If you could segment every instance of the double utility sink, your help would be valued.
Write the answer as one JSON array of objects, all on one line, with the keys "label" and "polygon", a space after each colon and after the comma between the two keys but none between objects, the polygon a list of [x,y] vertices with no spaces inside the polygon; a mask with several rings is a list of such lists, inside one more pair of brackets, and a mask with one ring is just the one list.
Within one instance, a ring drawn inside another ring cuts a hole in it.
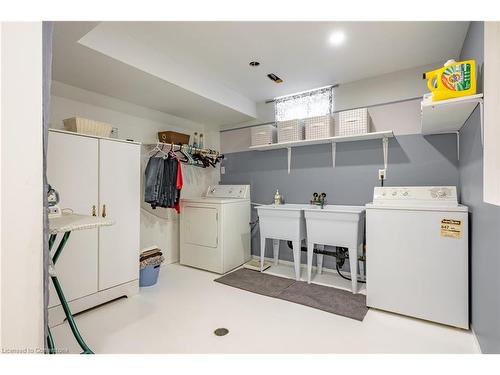
[{"label": "double utility sink", "polygon": [[[261,254],[261,269],[263,269],[266,239],[273,239],[274,261],[276,265],[278,261],[280,240],[292,241],[295,273],[296,280],[300,280],[301,252],[301,244],[303,240],[307,243],[307,281],[311,282],[312,263],[314,246],[321,246],[328,245],[348,248],[351,277],[352,292],[357,293],[357,283],[358,255],[362,249],[363,243],[365,206],[331,205],[320,206],[305,204],[283,204],[281,205],[267,205],[257,206],[260,226]],[[318,272],[321,272],[323,254],[317,254]]]}]

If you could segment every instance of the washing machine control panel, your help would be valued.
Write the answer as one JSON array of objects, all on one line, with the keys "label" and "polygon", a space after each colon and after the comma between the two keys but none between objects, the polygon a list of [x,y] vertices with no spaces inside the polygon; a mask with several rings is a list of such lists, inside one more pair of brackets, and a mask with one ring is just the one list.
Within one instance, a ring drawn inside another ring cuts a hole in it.
[{"label": "washing machine control panel", "polygon": [[226,198],[245,199],[249,199],[250,195],[250,185],[215,185],[213,186],[209,186],[205,197],[218,198]]},{"label": "washing machine control panel", "polygon": [[414,187],[375,187],[374,189],[373,204],[389,205],[408,204],[422,205],[457,206],[458,202],[456,188],[455,186],[444,186],[440,187],[432,186],[418,186]]}]

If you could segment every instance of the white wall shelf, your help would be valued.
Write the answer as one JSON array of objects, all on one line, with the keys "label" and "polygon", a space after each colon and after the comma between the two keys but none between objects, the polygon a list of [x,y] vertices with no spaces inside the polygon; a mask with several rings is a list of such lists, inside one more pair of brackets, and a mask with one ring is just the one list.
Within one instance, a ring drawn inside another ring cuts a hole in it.
[{"label": "white wall shelf", "polygon": [[278,149],[284,149],[286,148],[313,145],[321,144],[334,143],[357,141],[376,139],[389,138],[394,136],[392,131],[383,131],[379,132],[375,132],[358,135],[341,136],[337,136],[325,138],[309,140],[304,140],[288,142],[276,143],[266,145],[252,146],[248,147],[252,150],[264,151]]},{"label": "white wall shelf", "polygon": [[478,94],[470,96],[445,100],[427,103],[421,102],[421,114],[422,134],[427,135],[433,134],[452,133],[458,132],[465,123],[478,104],[481,108],[481,123],[482,121],[482,116],[483,94]]},{"label": "white wall shelf", "polygon": [[388,139],[394,136],[393,131],[381,131],[379,132],[373,132],[359,135],[337,136],[319,139],[277,143],[265,145],[253,146],[248,147],[251,150],[264,151],[280,149],[287,149],[288,161],[288,173],[290,173],[291,157],[291,149],[295,147],[325,144],[332,144],[332,166],[335,167],[336,144],[343,142],[363,141],[365,140],[382,139],[384,162],[384,167],[387,168],[388,143]]},{"label": "white wall shelf", "polygon": [[474,110],[479,104],[480,110],[481,140],[483,143],[483,94],[479,94],[469,96],[427,103],[421,102],[421,114],[422,134],[425,135],[439,134],[456,133],[457,137],[457,160],[460,154],[459,148],[460,142],[459,138],[461,129]]}]

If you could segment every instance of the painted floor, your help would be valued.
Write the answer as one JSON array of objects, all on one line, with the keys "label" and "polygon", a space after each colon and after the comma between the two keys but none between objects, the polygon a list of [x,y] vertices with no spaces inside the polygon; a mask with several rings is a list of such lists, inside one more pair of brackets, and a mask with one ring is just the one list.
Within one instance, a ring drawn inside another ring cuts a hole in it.
[{"label": "painted floor", "polygon": [[[219,275],[175,264],[163,266],[159,282],[155,287],[142,288],[139,294],[127,299],[122,299],[79,315],[76,320],[80,330],[88,345],[97,353],[432,353],[477,353],[474,337],[470,332],[376,310],[370,309],[362,322],[281,300],[255,294],[213,282]],[[71,353],[79,353],[79,349],[66,323],[51,329],[58,349],[66,349]],[[331,272],[315,276],[315,282],[346,287],[350,284]],[[270,268],[267,272],[284,276],[293,276],[293,268],[286,264]],[[214,335],[213,330],[222,327],[227,328],[230,333],[222,337]],[[305,276],[305,266],[301,272]]]}]

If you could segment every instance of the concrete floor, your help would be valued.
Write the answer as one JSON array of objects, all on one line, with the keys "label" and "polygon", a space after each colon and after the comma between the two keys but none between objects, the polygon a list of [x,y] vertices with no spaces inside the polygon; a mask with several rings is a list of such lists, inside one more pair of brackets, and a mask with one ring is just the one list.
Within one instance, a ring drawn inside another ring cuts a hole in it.
[{"label": "concrete floor", "polygon": [[[138,295],[111,303],[80,315],[76,319],[82,334],[90,347],[97,353],[478,353],[474,337],[471,332],[371,309],[362,322],[281,300],[255,294],[213,282],[219,275],[175,264],[162,267],[159,282],[156,286],[142,289]],[[66,323],[51,329],[58,349],[67,349],[72,354],[80,351]],[[331,272],[315,276],[315,282],[349,288],[349,283]],[[277,275],[292,276],[293,272],[291,265],[283,264],[266,271]],[[213,331],[221,326],[230,330],[228,335],[221,337],[215,336]],[[301,271],[305,277],[305,266]]]}]

